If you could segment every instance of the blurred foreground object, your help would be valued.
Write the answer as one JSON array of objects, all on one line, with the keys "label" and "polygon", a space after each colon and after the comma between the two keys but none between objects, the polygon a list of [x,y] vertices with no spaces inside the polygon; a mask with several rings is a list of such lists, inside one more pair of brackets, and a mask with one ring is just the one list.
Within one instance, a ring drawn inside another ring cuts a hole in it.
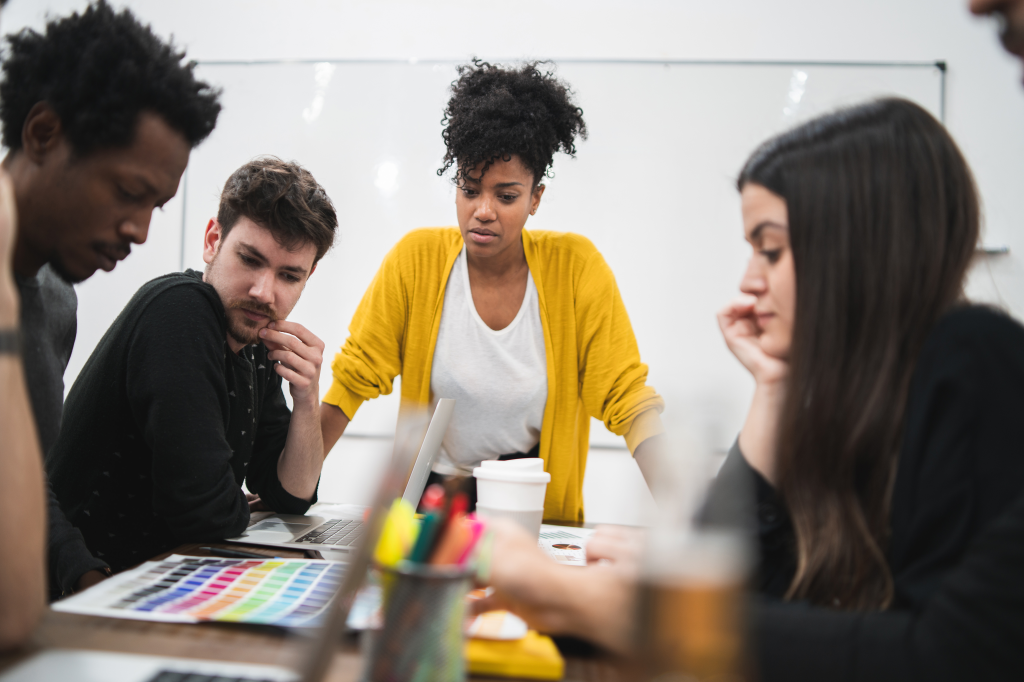
[{"label": "blurred foreground object", "polygon": [[745,641],[747,554],[742,538],[737,534],[718,531],[696,531],[678,539],[676,547],[658,547],[657,558],[645,567],[637,595],[637,624],[634,649],[635,679],[654,680],[672,679],[721,682],[750,679]]},{"label": "blurred foreground object", "polygon": [[657,451],[657,470],[659,515],[654,528],[649,533],[640,566],[632,650],[632,679],[656,680],[730,681],[751,679],[745,638],[746,626],[746,588],[751,566],[746,510],[749,505],[746,481],[731,479],[717,481],[708,495],[715,459],[696,428],[671,428],[664,446]]}]

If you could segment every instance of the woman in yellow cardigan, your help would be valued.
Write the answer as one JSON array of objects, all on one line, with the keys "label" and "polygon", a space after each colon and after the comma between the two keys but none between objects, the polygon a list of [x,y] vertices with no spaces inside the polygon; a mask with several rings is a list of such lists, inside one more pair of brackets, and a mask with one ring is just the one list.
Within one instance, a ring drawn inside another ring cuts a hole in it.
[{"label": "woman in yellow cardigan", "polygon": [[466,475],[484,459],[540,456],[551,476],[545,500],[545,519],[583,521],[582,485],[588,452],[590,416],[601,419],[609,430],[622,436],[648,478],[653,438],[661,433],[662,398],[646,383],[647,373],[611,270],[590,240],[576,234],[523,230],[529,216],[537,212],[545,187],[541,182],[558,150],[575,155],[574,138],[587,135],[581,112],[565,85],[532,63],[515,69],[478,62],[460,68],[445,114],[447,151],[440,174],[455,165],[457,227],[413,230],[390,251],[349,324],[350,335],[332,363],[333,381],[320,411],[326,453],[332,448],[363,401],[392,392],[394,377],[402,375],[402,401],[425,405],[443,396],[457,401],[433,476]]}]

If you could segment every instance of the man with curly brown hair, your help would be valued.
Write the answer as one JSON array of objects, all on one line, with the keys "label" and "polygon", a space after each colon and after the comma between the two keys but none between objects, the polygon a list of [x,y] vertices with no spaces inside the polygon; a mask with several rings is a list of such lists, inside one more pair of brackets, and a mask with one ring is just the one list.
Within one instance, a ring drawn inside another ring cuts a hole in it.
[{"label": "man with curly brown hair", "polygon": [[[320,259],[332,245],[338,221],[331,200],[309,172],[296,164],[265,156],[243,165],[226,181],[217,217],[209,221],[204,241],[205,272],[188,271],[158,277],[141,287],[101,340],[68,395],[61,434],[46,460],[51,482],[71,521],[81,530],[90,549],[117,572],[185,542],[209,541],[241,534],[248,525],[250,509],[242,482],[275,512],[303,514],[315,500],[323,454],[319,417],[319,376],[324,344],[301,324],[286,320]],[[294,409],[287,409],[281,379],[288,380]]]}]

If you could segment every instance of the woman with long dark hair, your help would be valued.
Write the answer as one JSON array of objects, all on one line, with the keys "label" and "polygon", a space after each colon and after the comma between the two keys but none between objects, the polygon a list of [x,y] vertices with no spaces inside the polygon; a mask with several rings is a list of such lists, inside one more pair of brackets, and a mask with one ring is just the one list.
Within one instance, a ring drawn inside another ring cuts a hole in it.
[{"label": "woman with long dark hair", "polygon": [[745,295],[719,315],[728,346],[756,379],[755,397],[732,458],[746,461],[758,474],[763,546],[760,579],[766,593],[850,611],[919,606],[978,533],[1024,489],[1024,443],[1018,443],[1002,401],[1021,401],[1024,394],[1024,329],[1001,312],[965,304],[962,287],[979,237],[979,206],[971,174],[958,148],[940,124],[922,108],[905,100],[885,99],[817,119],[764,144],[750,158],[738,178],[746,236],[754,251],[740,287]]},{"label": "woman with long dark hair", "polygon": [[[766,142],[750,157],[739,177],[745,236],[754,250],[740,286],[745,295],[720,312],[719,321],[730,349],[755,378],[756,386],[748,417],[714,487],[721,492],[738,479],[755,480],[759,557],[756,586],[761,596],[752,612],[762,680],[877,679],[969,679],[972,673],[1017,670],[1021,662],[1006,643],[1021,632],[1022,588],[1007,591],[1007,567],[1024,565],[1024,550],[999,547],[1000,539],[1019,531],[1024,489],[1024,443],[1019,426],[1024,410],[1024,328],[1000,311],[967,304],[962,290],[979,236],[979,204],[970,171],[951,137],[929,113],[907,100],[883,99],[818,118]],[[626,648],[620,615],[628,582],[604,565],[585,577],[544,562],[512,534],[491,565],[498,601],[516,608],[538,626],[588,637],[612,647]],[[622,559],[605,546],[590,544],[587,559]],[[1001,605],[994,586],[1001,586],[1009,601]]]}]

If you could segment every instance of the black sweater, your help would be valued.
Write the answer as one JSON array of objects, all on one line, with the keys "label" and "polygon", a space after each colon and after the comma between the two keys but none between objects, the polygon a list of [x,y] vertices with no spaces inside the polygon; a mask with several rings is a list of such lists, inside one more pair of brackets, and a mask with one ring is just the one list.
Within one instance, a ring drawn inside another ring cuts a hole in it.
[{"label": "black sweater", "polygon": [[758,577],[763,598],[754,608],[754,628],[763,682],[775,680],[919,680],[1016,679],[1024,675],[1024,438],[1020,426],[1024,417],[1024,328],[1008,317],[986,308],[966,307],[944,315],[926,340],[913,375],[892,501],[891,535],[886,556],[896,585],[893,607],[884,613],[853,613],[777,601],[792,580],[794,535],[784,505],[770,485],[748,467],[735,446],[723,470],[722,485],[741,475],[755,477],[761,562]]},{"label": "black sweater", "polygon": [[277,477],[277,464],[286,440],[290,419],[278,376],[262,342],[232,354],[226,342],[226,317],[217,292],[195,271],[157,277],[138,291],[101,340],[68,394],[60,436],[47,457],[47,471],[68,518],[81,530],[90,549],[119,571],[186,541],[208,541],[242,534],[250,514],[241,482],[277,512],[302,514],[311,503],[288,494]]}]

